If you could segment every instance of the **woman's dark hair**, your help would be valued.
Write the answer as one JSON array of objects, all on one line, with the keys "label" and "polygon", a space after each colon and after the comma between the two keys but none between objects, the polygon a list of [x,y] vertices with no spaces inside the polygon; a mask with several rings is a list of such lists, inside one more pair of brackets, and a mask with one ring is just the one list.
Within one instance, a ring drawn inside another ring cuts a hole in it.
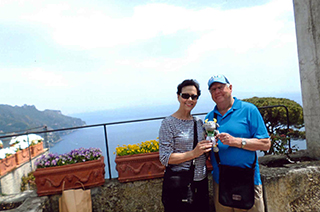
[{"label": "woman's dark hair", "polygon": [[183,82],[178,85],[177,90],[177,94],[180,95],[182,88],[186,86],[195,86],[197,90],[197,94],[199,98],[201,94],[201,93],[200,89],[199,84],[196,80],[191,79],[187,79],[183,81]]}]

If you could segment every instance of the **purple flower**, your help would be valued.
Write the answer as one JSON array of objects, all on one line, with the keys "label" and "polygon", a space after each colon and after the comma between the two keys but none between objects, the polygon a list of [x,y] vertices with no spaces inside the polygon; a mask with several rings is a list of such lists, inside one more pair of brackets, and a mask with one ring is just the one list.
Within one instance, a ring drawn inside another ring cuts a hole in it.
[{"label": "purple flower", "polygon": [[36,160],[35,164],[37,168],[42,168],[54,166],[58,166],[76,163],[78,162],[82,162],[99,159],[102,155],[102,151],[98,148],[90,148],[86,149],[82,147],[81,148],[73,150],[68,153],[66,153],[61,155],[50,153],[47,155],[43,155]]},{"label": "purple flower", "polygon": [[55,161],[54,159],[51,163],[51,165],[55,166],[56,165],[57,165],[56,159]]}]

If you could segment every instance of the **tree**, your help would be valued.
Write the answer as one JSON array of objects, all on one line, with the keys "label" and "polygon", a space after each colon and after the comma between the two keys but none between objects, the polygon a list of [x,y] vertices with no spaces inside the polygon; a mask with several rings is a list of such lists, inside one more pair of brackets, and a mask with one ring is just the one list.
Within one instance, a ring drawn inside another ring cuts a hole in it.
[{"label": "tree", "polygon": [[[289,142],[290,136],[293,138],[305,138],[305,133],[298,130],[305,126],[304,125],[303,114],[303,110],[302,106],[294,101],[284,98],[264,97],[260,98],[259,97],[255,97],[242,100],[244,101],[252,103],[259,108],[259,110],[263,118],[270,136],[271,142],[271,147],[268,151],[264,151],[265,154],[285,154],[290,153],[298,148],[294,147],[289,148]],[[288,110],[289,124],[287,118],[287,114],[286,107]],[[291,127],[291,129],[287,130],[287,126]],[[280,106],[278,107],[268,107],[270,106]]]}]

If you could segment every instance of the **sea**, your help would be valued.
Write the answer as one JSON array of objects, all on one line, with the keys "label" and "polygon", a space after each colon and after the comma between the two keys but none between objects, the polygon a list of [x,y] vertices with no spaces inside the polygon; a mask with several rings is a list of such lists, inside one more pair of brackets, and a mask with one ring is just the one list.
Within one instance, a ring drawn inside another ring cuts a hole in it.
[{"label": "sea", "polygon": [[[108,146],[108,152],[107,149],[104,128],[103,126],[94,127],[79,129],[67,135],[63,136],[59,142],[50,145],[49,150],[52,153],[63,154],[75,149],[82,147],[86,148],[93,147],[101,149],[105,158],[106,167],[105,168],[106,173],[105,178],[114,178],[118,177],[115,161],[115,150],[117,146],[132,144],[136,144],[145,141],[157,139],[162,118],[174,113],[178,108],[178,101],[176,104],[168,105],[143,106],[137,107],[120,108],[109,110],[89,112],[85,113],[72,114],[69,116],[80,118],[88,125],[102,124],[127,121],[148,119],[151,118],[160,118],[156,120],[131,122],[111,125],[106,125],[106,131]],[[214,103],[210,100],[199,102],[193,110],[191,114],[207,113],[213,109]],[[301,94],[297,93],[296,95],[292,94],[285,94],[279,97],[291,99],[302,105]],[[295,145],[300,149],[306,149],[306,140],[291,140],[291,146]],[[205,115],[197,115],[198,118],[204,119]],[[263,156],[263,152],[257,151],[258,156]],[[251,97],[242,97],[246,99]],[[111,172],[109,172],[109,163]],[[107,159],[109,155],[109,161]]]}]

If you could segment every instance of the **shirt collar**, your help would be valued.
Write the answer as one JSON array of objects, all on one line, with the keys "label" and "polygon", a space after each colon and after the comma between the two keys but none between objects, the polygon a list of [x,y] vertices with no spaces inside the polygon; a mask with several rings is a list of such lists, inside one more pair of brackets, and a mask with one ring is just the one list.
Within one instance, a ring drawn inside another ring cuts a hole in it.
[{"label": "shirt collar", "polygon": [[[235,97],[233,97],[234,101],[233,105],[232,106],[224,115],[224,117],[228,115],[228,114],[233,112],[233,111],[238,109],[241,108],[241,101],[239,100]],[[216,105],[214,108],[214,113],[216,113],[220,115],[221,116],[222,116],[218,110]]]}]

